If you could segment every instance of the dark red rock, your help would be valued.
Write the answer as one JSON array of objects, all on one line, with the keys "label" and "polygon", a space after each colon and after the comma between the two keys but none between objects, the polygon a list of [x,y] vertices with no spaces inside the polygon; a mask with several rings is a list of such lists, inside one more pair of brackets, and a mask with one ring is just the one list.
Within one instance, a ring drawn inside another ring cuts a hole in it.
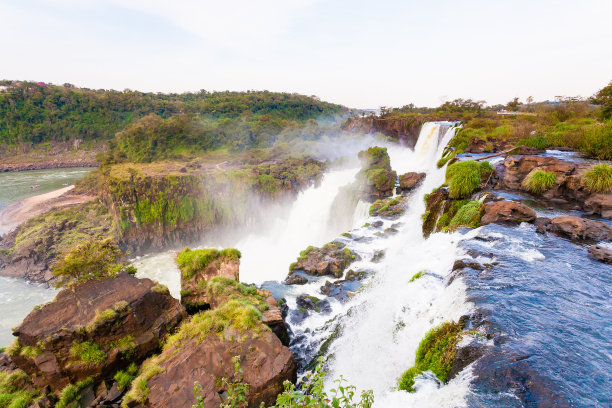
[{"label": "dark red rock", "polygon": [[509,223],[532,222],[536,219],[536,214],[534,210],[524,205],[514,201],[495,201],[497,202],[492,202],[485,205],[485,212],[481,220],[481,224],[485,225],[493,223]]},{"label": "dark red rock", "polygon": [[574,216],[560,216],[552,219],[550,223],[546,228],[547,231],[576,240],[586,240],[607,241],[612,240],[612,227],[603,222]]},{"label": "dark red rock", "polygon": [[426,175],[425,173],[410,172],[399,176],[399,190],[402,192],[406,192],[410,191],[419,185],[424,179]]}]

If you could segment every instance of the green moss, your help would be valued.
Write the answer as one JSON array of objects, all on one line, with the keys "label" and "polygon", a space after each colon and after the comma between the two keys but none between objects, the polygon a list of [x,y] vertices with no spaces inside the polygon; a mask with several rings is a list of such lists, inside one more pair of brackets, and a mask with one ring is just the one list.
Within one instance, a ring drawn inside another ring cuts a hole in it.
[{"label": "green moss", "polygon": [[589,192],[596,193],[612,193],[612,165],[603,163],[594,165],[582,176],[582,183]]},{"label": "green moss", "polygon": [[0,408],[23,408],[28,407],[35,398],[38,391],[32,386],[30,377],[24,372],[20,370],[16,370],[10,373],[4,371],[0,371]]},{"label": "green moss", "polygon": [[183,278],[188,279],[194,276],[199,271],[201,271],[207,267],[211,262],[219,257],[219,250],[212,248],[191,250],[190,248],[186,248],[177,255],[177,263],[182,272]]},{"label": "green moss", "polygon": [[557,178],[556,174],[552,172],[548,172],[541,170],[536,170],[529,173],[522,183],[522,187],[527,190],[535,194],[540,194],[548,190],[553,187],[555,183]]},{"label": "green moss", "polygon": [[453,227],[463,226],[467,227],[476,228],[480,226],[480,219],[482,218],[483,210],[483,205],[478,201],[470,201],[460,207],[454,216],[449,222],[448,226]]},{"label": "green moss", "polygon": [[413,282],[421,277],[425,271],[419,271],[419,272],[412,276],[412,277],[409,282]]},{"label": "green moss", "polygon": [[254,305],[247,301],[233,299],[214,309],[197,313],[188,321],[183,323],[180,327],[177,332],[168,338],[164,350],[174,347],[180,348],[184,343],[194,339],[201,342],[209,335],[216,334],[222,337],[226,330],[231,328],[239,331],[243,331],[254,328],[261,320],[262,314]]},{"label": "green moss", "polygon": [[150,390],[147,384],[148,381],[155,376],[164,372],[165,370],[159,364],[159,357],[158,356],[149,359],[143,363],[141,374],[135,378],[131,385],[130,389],[123,398],[121,406],[123,408],[127,408],[134,402],[140,403],[142,405],[146,403]]},{"label": "green moss", "polygon": [[467,198],[480,186],[483,176],[492,171],[492,166],[486,161],[480,163],[473,161],[463,161],[452,164],[446,169],[446,182],[449,187],[449,198]]},{"label": "green moss", "polygon": [[93,383],[93,379],[91,377],[87,379],[79,382],[76,385],[70,384],[63,389],[60,394],[59,400],[55,406],[57,408],[66,408],[70,406],[70,404],[80,399],[80,392],[89,386]]},{"label": "green moss", "polygon": [[116,319],[117,314],[116,310],[111,309],[107,309],[103,311],[96,311],[96,314],[94,318],[86,327],[86,331],[90,333],[96,330],[97,327],[103,324],[108,321]]},{"label": "green moss", "polygon": [[138,371],[138,367],[134,362],[125,370],[121,370],[117,372],[113,378],[117,384],[117,389],[122,390],[130,385],[134,379],[139,370]]},{"label": "green moss", "polygon": [[449,373],[455,360],[458,342],[461,338],[463,327],[462,323],[446,322],[429,331],[419,344],[416,354],[415,365],[404,372],[398,380],[398,389],[410,392],[414,392],[414,380],[416,376],[426,371],[432,371],[442,383],[447,383]]},{"label": "green moss", "polygon": [[253,305],[261,312],[268,310],[269,306],[264,295],[258,291],[256,287],[252,285],[246,285],[236,280],[220,276],[218,276],[211,279],[207,284],[206,290],[210,291],[211,294],[226,301],[235,300]]},{"label": "green moss", "polygon": [[78,360],[84,363],[89,364],[96,365],[101,363],[105,361],[107,357],[106,353],[102,350],[98,344],[91,342],[85,341],[87,342],[74,342],[70,349],[70,354]]},{"label": "green moss", "polygon": [[163,294],[168,294],[169,292],[169,290],[167,286],[162,284],[158,284],[154,286],[151,289],[153,292]]}]

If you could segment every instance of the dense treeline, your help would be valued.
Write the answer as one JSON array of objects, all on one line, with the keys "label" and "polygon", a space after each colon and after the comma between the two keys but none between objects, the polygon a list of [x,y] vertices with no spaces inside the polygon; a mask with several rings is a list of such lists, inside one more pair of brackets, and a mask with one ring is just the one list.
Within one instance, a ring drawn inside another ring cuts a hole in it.
[{"label": "dense treeline", "polygon": [[294,94],[263,91],[233,92],[208,92],[203,90],[196,93],[168,94],[131,91],[95,90],[75,87],[69,84],[61,86],[32,82],[0,81],[0,144],[33,143],[79,139],[89,140],[110,139],[117,132],[136,120],[150,114],[165,118],[178,114],[185,114],[209,120],[220,119],[237,119],[243,117],[255,118],[265,116],[262,122],[285,120],[302,122],[323,117],[332,117],[345,113],[347,109],[342,106],[320,101],[315,97]]}]

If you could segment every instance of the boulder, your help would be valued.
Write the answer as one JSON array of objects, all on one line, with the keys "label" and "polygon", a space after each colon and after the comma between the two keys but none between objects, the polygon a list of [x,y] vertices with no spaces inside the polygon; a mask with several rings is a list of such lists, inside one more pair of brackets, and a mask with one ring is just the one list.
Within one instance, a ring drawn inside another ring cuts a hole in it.
[{"label": "boulder", "polygon": [[486,150],[487,145],[487,141],[479,138],[477,137],[473,137],[469,142],[466,148],[465,149],[465,153],[484,153],[487,149]]},{"label": "boulder", "polygon": [[315,276],[320,276],[329,275],[338,278],[342,277],[344,271],[356,257],[343,243],[335,241],[320,248],[310,247],[300,253],[300,257],[290,267],[290,276],[292,271],[302,271],[307,274]]},{"label": "boulder", "polygon": [[426,175],[425,173],[410,172],[399,176],[399,191],[403,193],[408,192],[417,187],[424,179]]},{"label": "boulder", "polygon": [[481,220],[481,224],[485,225],[493,223],[510,223],[533,222],[536,218],[536,212],[532,209],[524,205],[514,201],[495,201],[497,202],[492,202],[485,205],[485,212]]},{"label": "boulder", "polygon": [[167,288],[149,279],[138,279],[128,274],[120,274],[115,278],[88,281],[77,286],[62,290],[52,302],[32,311],[14,331],[18,343],[12,349],[12,358],[17,366],[33,377],[38,386],[48,385],[56,391],[69,384],[91,377],[96,381],[106,378],[133,362],[139,363],[155,351],[166,336],[186,315],[184,308],[169,293]]},{"label": "boulder", "polygon": [[302,285],[308,283],[308,279],[305,277],[295,273],[290,273],[287,277],[284,282],[287,285]]},{"label": "boulder", "polygon": [[375,201],[369,208],[369,216],[380,216],[386,219],[395,219],[397,218],[406,211],[408,199],[405,197],[400,196],[398,197],[388,198]]},{"label": "boulder", "polygon": [[601,245],[591,245],[588,249],[588,253],[590,257],[604,263],[612,264],[612,249],[605,247]]},{"label": "boulder", "polygon": [[605,218],[612,218],[612,194],[594,194],[584,201],[584,209],[592,214],[596,214],[600,215]]},{"label": "boulder", "polygon": [[234,363],[236,356],[240,360],[242,380],[249,385],[247,401],[249,407],[258,407],[262,402],[268,405],[275,403],[277,394],[283,391],[283,381],[296,381],[296,366],[291,351],[283,345],[276,335],[260,323],[254,327],[246,330],[226,329],[220,334],[199,335],[197,331],[165,349],[163,353],[147,364],[155,368],[154,375],[146,380],[149,391],[145,402],[140,402],[144,407],[175,408],[190,407],[196,403],[194,395],[194,382],[198,382],[202,388],[199,394],[207,408],[216,408],[222,404],[222,394],[227,391],[227,385],[222,379],[235,379]]},{"label": "boulder", "polygon": [[612,240],[612,227],[605,223],[600,221],[592,220],[574,216],[560,216],[552,219],[546,227],[546,231],[547,231],[576,240],[582,240],[607,241]]}]

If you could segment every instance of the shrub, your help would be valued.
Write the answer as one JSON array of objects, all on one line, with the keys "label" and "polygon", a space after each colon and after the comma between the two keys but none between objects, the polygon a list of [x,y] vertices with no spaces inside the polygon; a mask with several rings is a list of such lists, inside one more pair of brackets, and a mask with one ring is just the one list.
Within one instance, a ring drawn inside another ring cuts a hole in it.
[{"label": "shrub", "polygon": [[612,193],[612,165],[603,163],[592,166],[582,177],[582,183],[588,191],[595,193]]},{"label": "shrub", "polygon": [[145,403],[148,397],[150,390],[147,384],[148,381],[155,376],[164,372],[164,369],[158,365],[158,357],[156,356],[145,361],[142,366],[142,373],[132,382],[130,390],[125,395],[122,401],[121,408],[128,408],[132,402],[137,402],[141,404]]},{"label": "shrub", "polygon": [[26,373],[20,370],[16,370],[11,373],[0,371],[0,408],[23,408],[28,407],[35,397],[37,390],[31,387],[31,379]]},{"label": "shrub", "polygon": [[134,362],[125,370],[121,370],[117,372],[113,378],[117,384],[118,389],[121,390],[127,387],[131,384],[135,377],[138,372],[138,367]]},{"label": "shrub", "polygon": [[449,198],[465,198],[471,195],[475,190],[479,188],[483,175],[493,170],[491,164],[485,161],[480,163],[473,161],[463,161],[452,164],[446,169],[446,181],[449,187]]},{"label": "shrub", "polygon": [[105,361],[107,357],[106,353],[102,350],[100,348],[98,344],[86,341],[87,342],[74,342],[70,349],[70,354],[78,360],[87,364],[99,364]]},{"label": "shrub", "polygon": [[77,284],[92,279],[102,279],[115,276],[120,271],[122,266],[118,261],[121,257],[122,253],[114,242],[110,240],[99,241],[91,240],[76,246],[62,258],[55,262],[53,266],[53,274],[59,278],[55,284],[58,287]]},{"label": "shrub", "polygon": [[416,376],[426,371],[431,371],[445,384],[448,380],[448,375],[451,369],[456,356],[457,346],[462,334],[463,324],[451,322],[446,322],[429,331],[419,344],[416,354],[415,365],[404,372],[398,380],[398,389],[410,392],[414,392],[414,380]]},{"label": "shrub", "polygon": [[72,402],[77,401],[80,397],[80,392],[89,386],[93,383],[93,379],[90,377],[86,379],[77,383],[76,385],[70,384],[63,389],[60,394],[59,400],[55,406],[57,408],[65,408],[71,405]]},{"label": "shrub", "polygon": [[455,215],[451,220],[449,224],[450,227],[464,226],[474,228],[480,227],[480,220],[482,216],[482,212],[483,206],[479,201],[469,201],[469,202],[459,208],[459,209]]},{"label": "shrub", "polygon": [[534,170],[528,174],[526,178],[523,180],[522,185],[523,188],[535,194],[540,194],[545,191],[548,190],[554,186],[557,177],[555,173],[543,171],[544,170]]}]

